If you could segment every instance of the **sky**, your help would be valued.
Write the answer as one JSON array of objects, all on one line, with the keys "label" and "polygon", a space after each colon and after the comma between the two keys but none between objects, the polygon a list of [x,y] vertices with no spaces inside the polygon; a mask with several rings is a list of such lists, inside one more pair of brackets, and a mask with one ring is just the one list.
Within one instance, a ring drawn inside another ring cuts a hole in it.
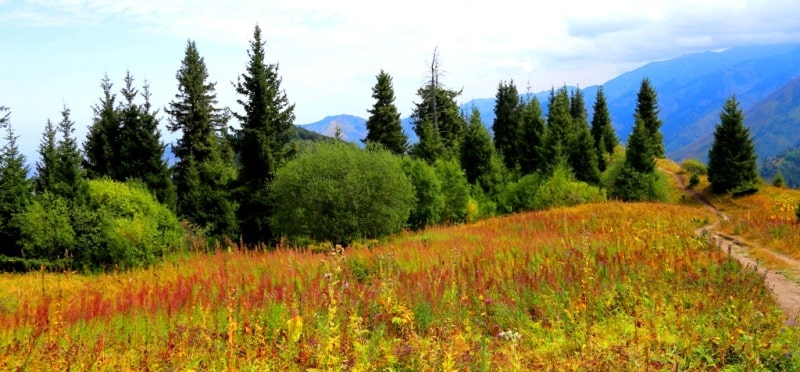
[{"label": "sky", "polygon": [[266,41],[266,61],[278,64],[283,88],[295,106],[296,124],[312,123],[330,115],[348,114],[366,117],[373,102],[371,90],[381,69],[393,76],[396,103],[403,117],[410,115],[418,88],[425,83],[434,49],[438,49],[443,85],[462,90],[461,102],[494,96],[499,82],[513,79],[521,92],[537,92],[566,84],[584,87],[602,84],[622,73],[652,62],[692,53],[744,45],[800,42],[800,0],[671,0],[571,1],[465,0],[461,1],[265,0],[211,1],[191,0],[0,0],[0,105],[9,107],[20,146],[31,165],[37,160],[36,150],[46,121],[60,122],[62,108],[69,107],[79,141],[83,142],[93,116],[92,108],[101,98],[100,81],[107,73],[117,93],[128,70],[139,88],[148,81],[154,106],[160,108],[163,140],[171,143],[179,134],[166,130],[167,117],[162,110],[177,94],[177,74],[188,40],[194,40],[207,66],[211,83],[215,81],[220,106],[241,112],[232,84],[246,67],[254,26],[258,24]]}]

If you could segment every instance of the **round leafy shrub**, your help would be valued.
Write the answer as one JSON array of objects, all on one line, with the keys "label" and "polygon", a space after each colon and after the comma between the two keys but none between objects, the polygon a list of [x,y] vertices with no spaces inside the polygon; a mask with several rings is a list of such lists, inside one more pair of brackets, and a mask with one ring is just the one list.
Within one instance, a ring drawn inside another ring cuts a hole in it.
[{"label": "round leafy shrub", "polygon": [[707,168],[705,164],[696,159],[689,159],[684,161],[681,165],[682,169],[686,172],[691,174],[706,175],[707,173]]},{"label": "round leafy shrub", "polygon": [[444,208],[444,196],[442,193],[442,184],[434,168],[421,160],[412,158],[407,158],[403,160],[403,170],[412,184],[415,195],[415,201],[409,216],[408,223],[409,227],[414,230],[419,230],[439,222]]},{"label": "round leafy shrub", "polygon": [[275,232],[292,240],[304,237],[340,244],[347,244],[359,238],[377,238],[398,232],[404,228],[414,204],[414,188],[402,170],[401,159],[384,150],[368,151],[362,150],[353,145],[338,143],[320,143],[287,163],[277,171],[270,190],[275,207],[272,221]]}]

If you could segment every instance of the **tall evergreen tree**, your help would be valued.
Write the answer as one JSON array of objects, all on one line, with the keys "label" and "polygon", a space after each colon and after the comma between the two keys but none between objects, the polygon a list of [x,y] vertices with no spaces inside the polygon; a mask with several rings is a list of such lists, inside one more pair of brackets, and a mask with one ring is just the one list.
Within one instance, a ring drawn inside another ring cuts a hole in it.
[{"label": "tall evergreen tree", "polygon": [[477,108],[473,107],[468,123],[467,130],[461,148],[461,165],[464,170],[469,183],[475,184],[480,177],[490,172],[492,158],[495,154],[495,150],[491,136],[481,120],[480,113]]},{"label": "tall evergreen tree", "polygon": [[518,166],[521,162],[520,141],[522,123],[520,115],[520,109],[519,94],[513,80],[507,83],[500,81],[496,95],[496,101],[494,110],[495,116],[493,123],[492,129],[494,133],[494,139],[495,147],[499,154],[503,156],[503,160],[507,168],[512,169]]},{"label": "tall evergreen tree", "polygon": [[665,157],[665,151],[663,141],[663,136],[660,131],[662,123],[658,116],[659,112],[657,100],[657,94],[648,78],[644,78],[641,83],[640,89],[637,95],[637,103],[634,115],[635,119],[642,120],[650,138],[649,141],[653,147],[653,153],[657,158],[661,158]]},{"label": "tall evergreen tree", "polygon": [[546,169],[550,170],[554,169],[561,160],[568,161],[568,151],[571,145],[574,126],[571,111],[571,103],[566,86],[556,90],[552,88],[548,105],[547,126],[547,137],[545,143],[545,150],[547,155],[548,161]]},{"label": "tall evergreen tree", "polygon": [[531,174],[543,170],[547,163],[547,159],[545,151],[546,127],[539,100],[534,96],[526,102],[522,103],[521,111],[522,133],[520,140],[520,169],[523,174]]},{"label": "tall evergreen tree", "polygon": [[39,159],[36,163],[36,167],[35,189],[37,193],[43,193],[52,189],[56,182],[55,169],[58,154],[56,150],[57,142],[57,132],[55,127],[50,119],[48,119],[42,137],[38,150]]},{"label": "tall evergreen tree", "polygon": [[187,44],[181,66],[176,75],[178,82],[178,92],[166,111],[170,116],[168,128],[171,132],[181,131],[181,136],[173,150],[178,159],[174,169],[174,180],[178,194],[177,209],[179,215],[196,225],[207,227],[213,235],[235,237],[238,229],[235,213],[236,207],[230,192],[231,184],[235,177],[236,171],[225,130],[229,117],[226,110],[215,107],[217,103],[214,83],[207,82],[208,74],[204,60],[199,54],[195,42],[190,40]]},{"label": "tall evergreen tree", "polygon": [[62,112],[62,118],[57,127],[58,132],[60,136],[55,148],[55,160],[52,175],[55,182],[49,191],[68,200],[72,201],[77,205],[83,204],[88,196],[88,187],[85,176],[85,172],[81,165],[83,159],[74,134],[74,128],[75,124],[70,117],[70,110],[65,106]]},{"label": "tall evergreen tree", "polygon": [[591,133],[593,138],[598,159],[598,166],[601,171],[605,170],[607,165],[605,161],[605,154],[612,154],[619,141],[612,126],[611,117],[608,108],[603,88],[599,87],[593,107],[593,115],[591,123]]},{"label": "tall evergreen tree", "polygon": [[21,251],[17,241],[20,235],[19,228],[10,222],[14,216],[24,210],[31,198],[32,187],[31,183],[27,178],[28,169],[24,156],[20,153],[16,142],[17,138],[10,123],[8,109],[0,105],[0,129],[5,128],[6,132],[4,145],[0,150],[0,255],[11,256],[21,256]]},{"label": "tall evergreen tree", "polygon": [[[412,148],[411,155],[427,154],[426,156],[438,153],[437,157],[457,158],[460,150],[460,143],[466,129],[466,123],[460,112],[456,99],[462,92],[445,88],[438,80],[441,74],[439,70],[438,51],[435,49],[431,65],[431,79],[426,85],[418,89],[417,94],[421,99],[420,103],[416,103],[411,116],[415,132],[420,139],[419,143],[413,147],[420,147],[420,149]],[[437,159],[425,159],[431,162]],[[442,148],[441,153],[436,149]],[[425,143],[430,139],[432,143]],[[433,135],[434,131],[439,135]]]},{"label": "tall evergreen tree", "polygon": [[395,104],[395,95],[391,76],[382,69],[377,77],[376,85],[372,89],[372,96],[376,101],[372,109],[368,110],[370,116],[366,124],[368,132],[366,137],[362,141],[365,143],[379,143],[392,152],[396,154],[402,154],[406,152],[408,145],[408,139],[401,126],[400,115]]},{"label": "tall evergreen tree", "polygon": [[590,131],[587,119],[587,115],[583,93],[580,89],[576,89],[572,94],[570,98],[570,115],[572,118],[571,125],[567,137],[567,145],[568,163],[572,170],[577,180],[592,184],[598,184],[600,180],[600,174],[597,157]]},{"label": "tall evergreen tree", "polygon": [[243,239],[248,243],[267,242],[272,238],[269,229],[269,216],[270,206],[267,187],[273,178],[278,165],[284,160],[284,149],[291,137],[294,118],[294,105],[290,104],[285,93],[280,87],[281,79],[278,74],[278,66],[265,63],[265,42],[261,41],[261,28],[256,25],[248,54],[250,58],[245,73],[241,75],[236,85],[236,91],[245,98],[237,100],[244,110],[243,114],[234,114],[241,121],[241,130],[237,147],[240,161],[238,197],[240,205],[237,214]]},{"label": "tall evergreen tree", "polygon": [[714,192],[718,193],[731,192],[750,192],[755,191],[759,180],[756,168],[756,155],[753,142],[749,130],[744,124],[744,116],[736,99],[733,95],[726,101],[720,114],[720,122],[717,126],[714,133],[714,141],[709,152],[708,178]]},{"label": "tall evergreen tree", "polygon": [[645,122],[641,119],[637,118],[632,132],[629,138],[626,153],[625,165],[629,167],[633,170],[640,173],[653,173],[655,170],[655,156],[654,147],[651,142],[652,138]]},{"label": "tall evergreen tree", "polygon": [[93,106],[94,116],[93,122],[88,131],[87,138],[83,145],[85,156],[83,164],[89,178],[96,178],[104,176],[114,177],[114,173],[119,167],[119,148],[118,144],[120,127],[119,108],[116,102],[116,95],[111,92],[113,85],[106,74],[101,81],[101,87],[103,91],[99,104]]},{"label": "tall evergreen tree", "polygon": [[659,178],[655,171],[655,158],[650,134],[643,120],[637,118],[632,132],[629,136],[625,162],[616,179],[610,193],[610,197],[621,199],[625,201],[648,201],[663,200],[664,196],[658,186]]},{"label": "tall evergreen tree", "polygon": [[141,106],[134,101],[140,94],[133,85],[134,77],[128,72],[124,80],[125,85],[121,92],[124,100],[120,114],[121,122],[119,139],[120,165],[115,178],[120,180],[137,179],[143,182],[159,201],[171,209],[175,209],[175,190],[169,175],[169,171],[163,156],[165,145],[161,142],[158,124],[157,111],[153,110],[150,100],[149,86],[145,84],[141,94],[145,101]]}]

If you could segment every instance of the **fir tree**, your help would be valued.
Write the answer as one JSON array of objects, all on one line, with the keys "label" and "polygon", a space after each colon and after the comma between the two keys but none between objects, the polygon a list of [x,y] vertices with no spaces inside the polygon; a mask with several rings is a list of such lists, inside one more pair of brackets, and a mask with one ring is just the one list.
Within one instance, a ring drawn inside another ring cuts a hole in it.
[{"label": "fir tree", "polygon": [[569,96],[566,87],[562,87],[557,91],[552,88],[548,105],[547,126],[547,137],[545,141],[545,150],[547,155],[548,163],[546,169],[552,171],[561,160],[567,160],[568,155],[568,151],[572,143],[573,130],[574,126],[571,111],[571,105]]},{"label": "fir tree", "polygon": [[204,60],[197,50],[195,42],[190,40],[187,44],[181,66],[176,75],[178,82],[178,92],[166,111],[170,116],[168,129],[173,132],[181,131],[181,135],[173,149],[178,159],[173,172],[178,196],[177,205],[178,214],[195,225],[209,228],[210,233],[216,236],[224,236],[235,237],[238,231],[235,214],[235,208],[230,191],[230,185],[234,180],[236,170],[225,129],[228,119],[227,111],[216,107],[217,102],[214,83],[207,82],[208,74]]},{"label": "fir tree", "polygon": [[507,83],[500,81],[496,95],[496,101],[494,110],[495,116],[492,128],[494,135],[495,148],[502,157],[507,168],[512,169],[519,165],[521,161],[520,144],[521,129],[522,125],[519,108],[519,95],[513,80]]},{"label": "fir tree", "polygon": [[396,154],[401,154],[405,153],[408,146],[408,139],[401,126],[400,115],[395,104],[395,95],[391,76],[382,70],[377,77],[376,85],[372,89],[372,96],[376,101],[372,109],[368,110],[370,116],[366,124],[368,132],[366,137],[362,141],[367,144],[372,142],[381,144],[390,151]]},{"label": "fir tree", "polygon": [[35,187],[36,192],[40,194],[51,190],[56,183],[55,172],[56,163],[58,154],[56,150],[57,138],[57,132],[51,120],[48,118],[38,150],[39,158],[35,166],[36,170]]},{"label": "fir tree", "polygon": [[117,96],[111,92],[113,85],[106,74],[101,81],[101,87],[103,91],[103,96],[98,104],[93,106],[94,116],[93,122],[88,131],[87,138],[83,145],[85,156],[83,164],[89,178],[98,178],[104,176],[114,177],[114,173],[119,167],[119,150],[118,141],[120,126],[119,109],[115,101]]},{"label": "fir tree", "polygon": [[526,102],[522,103],[521,113],[522,131],[522,135],[520,139],[520,169],[523,175],[530,174],[543,170],[546,164],[547,160],[544,146],[546,137],[545,124],[539,100],[535,96]]},{"label": "fir tree", "polygon": [[6,107],[0,106],[0,130],[4,127],[6,131],[4,147],[0,148],[0,255],[11,256],[21,256],[21,251],[17,241],[20,235],[19,227],[14,224],[10,223],[15,215],[25,210],[31,198],[32,187],[31,183],[27,178],[28,168],[25,163],[25,158],[19,151],[16,141],[18,137],[15,134],[9,119],[10,115]]},{"label": "fir tree", "polygon": [[75,124],[70,118],[70,110],[64,106],[62,113],[62,118],[57,127],[58,132],[60,136],[55,148],[55,160],[52,175],[54,183],[49,191],[63,198],[74,202],[74,205],[81,205],[87,200],[88,194],[88,186],[86,182],[85,173],[81,165],[83,158],[77,144],[77,140],[74,136],[74,128]]},{"label": "fir tree", "polygon": [[492,158],[496,152],[490,135],[488,131],[481,120],[480,113],[477,108],[473,107],[468,123],[467,130],[461,148],[461,165],[465,172],[468,182],[475,185],[479,178],[490,172]]},{"label": "fir tree", "polygon": [[662,123],[658,116],[659,112],[657,100],[657,92],[652,88],[650,80],[646,77],[642,81],[639,92],[637,94],[637,104],[634,115],[635,119],[642,120],[647,132],[651,146],[653,146],[653,153],[655,157],[660,158],[665,157],[665,151],[663,141],[663,136],[660,131]]},{"label": "fir tree", "polygon": [[655,160],[654,147],[651,142],[652,138],[645,122],[641,119],[637,118],[632,132],[629,138],[626,153],[625,165],[629,167],[633,170],[640,173],[653,173],[655,170]]},{"label": "fir tree", "polygon": [[606,168],[605,155],[613,153],[614,149],[619,142],[612,126],[611,117],[608,108],[603,88],[599,87],[593,107],[593,115],[591,123],[591,132],[594,142],[598,160],[598,167],[603,172]]},{"label": "fir tree", "polygon": [[176,197],[175,190],[169,175],[169,171],[163,156],[165,145],[161,142],[158,124],[157,111],[153,110],[150,101],[149,85],[145,84],[141,94],[145,101],[141,106],[133,101],[140,94],[133,85],[134,79],[131,74],[127,72],[121,93],[124,99],[123,105],[120,113],[121,123],[119,140],[120,166],[115,178],[119,180],[137,179],[143,182],[161,203],[174,210]]},{"label": "fir tree", "polygon": [[238,183],[239,207],[237,214],[243,238],[247,243],[266,242],[272,238],[268,228],[270,209],[267,187],[273,178],[278,165],[284,160],[284,149],[291,137],[294,118],[294,105],[290,104],[284,91],[280,89],[281,79],[278,74],[278,66],[265,63],[265,44],[262,40],[260,27],[256,26],[248,54],[250,58],[245,73],[241,75],[236,85],[236,92],[244,97],[236,101],[242,106],[244,113],[234,115],[241,121],[241,130],[237,147],[240,163]]},{"label": "fir tree", "polygon": [[720,114],[720,123],[716,126],[713,143],[709,153],[708,178],[714,192],[719,193],[731,192],[738,193],[746,193],[756,191],[759,180],[756,168],[756,156],[753,142],[749,130],[744,124],[744,116],[736,99],[733,95],[726,101]]},{"label": "fir tree", "polygon": [[567,143],[568,162],[577,180],[592,184],[598,184],[600,180],[600,174],[597,157],[590,131],[587,119],[587,115],[583,93],[580,89],[576,89],[572,94],[570,98],[570,115],[572,119],[570,128],[568,132]]},{"label": "fir tree", "polygon": [[445,157],[446,150],[439,132],[434,126],[433,122],[429,120],[423,120],[422,122],[416,123],[414,128],[420,141],[410,149],[410,155],[423,160],[430,164],[432,164],[438,159]]}]

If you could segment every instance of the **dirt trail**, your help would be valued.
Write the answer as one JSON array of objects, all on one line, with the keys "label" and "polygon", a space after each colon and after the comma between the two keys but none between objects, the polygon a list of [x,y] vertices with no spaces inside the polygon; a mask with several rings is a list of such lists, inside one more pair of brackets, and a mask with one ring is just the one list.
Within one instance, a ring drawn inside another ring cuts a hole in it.
[{"label": "dirt trail", "polygon": [[[716,230],[719,225],[719,220],[709,225],[696,229],[695,234],[699,236],[710,234],[715,243],[744,266],[755,270],[764,277],[765,283],[770,290],[777,304],[792,322],[796,321],[800,315],[800,284],[789,279],[780,273],[771,271],[763,266],[759,266],[758,262],[749,256],[750,248],[758,246],[749,242],[738,236],[724,234]],[[663,170],[672,175],[685,192],[699,202],[706,208],[716,213],[721,220],[727,221],[728,217],[725,213],[721,212],[706,199],[704,195],[686,187],[680,175]],[[770,250],[763,250],[774,257],[780,260],[788,267],[790,271],[800,275],[800,262]]]}]

